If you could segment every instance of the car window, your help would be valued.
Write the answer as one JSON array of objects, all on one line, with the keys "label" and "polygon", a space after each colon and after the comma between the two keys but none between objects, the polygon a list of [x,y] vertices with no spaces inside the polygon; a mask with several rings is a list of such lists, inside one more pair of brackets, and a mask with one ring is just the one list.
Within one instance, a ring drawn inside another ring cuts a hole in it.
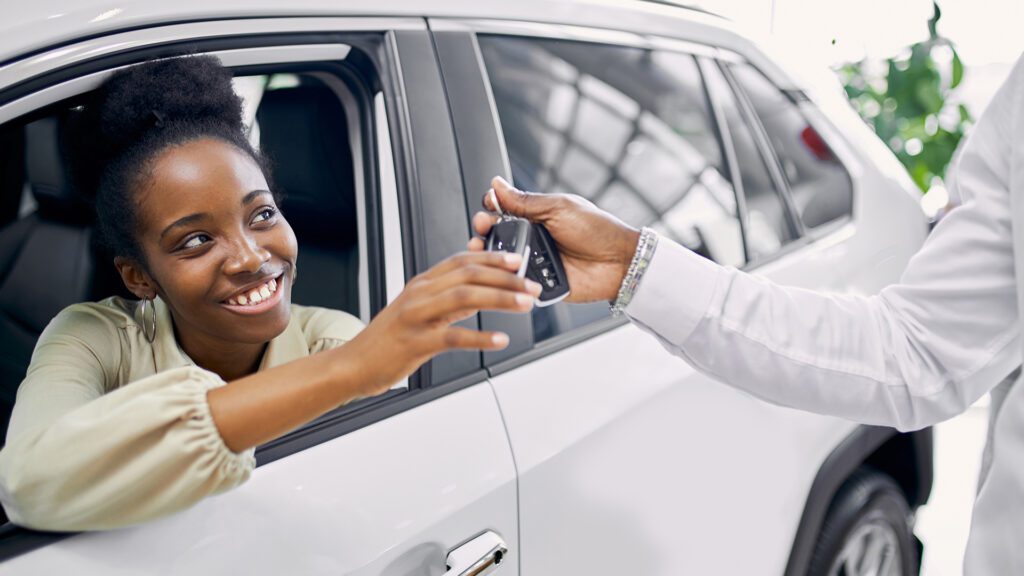
[{"label": "car window", "polygon": [[[271,159],[273,185],[283,193],[281,209],[299,240],[299,274],[292,295],[294,303],[337,309],[363,317],[367,298],[384,276],[374,272],[379,264],[362,262],[368,244],[380,241],[369,237],[356,206],[367,206],[358,196],[370,193],[354,163],[359,158],[374,158],[373,152],[364,149],[374,139],[349,127],[367,124],[351,114],[372,114],[370,101],[360,106],[341,80],[324,71],[280,72],[235,77],[235,87],[244,102],[251,140]],[[0,126],[0,157],[9,168],[0,179],[0,340],[4,345],[0,354],[0,440],[1,444],[19,385],[24,378],[38,336],[57,312],[74,303],[118,296],[135,299],[124,287],[109,254],[104,254],[95,237],[89,191],[74,189],[68,174],[71,156],[84,151],[74,149],[64,136],[86,98],[84,94]]]},{"label": "car window", "polygon": [[349,124],[360,120],[348,118],[339,93],[325,83],[318,75],[306,73],[277,73],[235,77],[235,89],[243,98],[252,143],[272,160],[274,184],[283,196],[281,209],[296,233],[300,248],[302,281],[296,281],[293,291],[293,303],[343,310],[359,317],[361,308],[358,282],[359,248],[356,181]]},{"label": "car window", "polygon": [[849,174],[822,137],[809,122],[799,106],[766,78],[759,70],[746,63],[737,63],[729,66],[732,73],[750,101],[773,147],[789,187],[794,204],[806,228],[815,228],[852,213],[852,182]]},{"label": "car window", "polygon": [[751,261],[772,255],[795,237],[788,210],[774,181],[764,154],[734,92],[719,68],[715,66],[706,66],[705,70],[709,89],[724,118],[740,176],[747,214],[746,238]]},{"label": "car window", "polygon": [[[634,226],[649,226],[706,257],[727,265],[742,266],[745,258],[735,196],[696,61],[689,55],[626,47],[553,40],[482,36],[480,44],[498,111],[516,186],[529,190],[579,194]],[[608,316],[606,303],[585,306],[563,305],[534,309],[534,341],[541,341]]]}]

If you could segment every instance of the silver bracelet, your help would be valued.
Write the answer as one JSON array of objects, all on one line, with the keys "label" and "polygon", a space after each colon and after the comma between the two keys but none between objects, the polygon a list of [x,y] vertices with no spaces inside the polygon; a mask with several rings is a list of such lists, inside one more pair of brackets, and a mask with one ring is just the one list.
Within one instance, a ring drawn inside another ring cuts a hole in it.
[{"label": "silver bracelet", "polygon": [[613,317],[619,317],[635,295],[643,276],[650,264],[658,243],[659,237],[654,230],[644,227],[641,232],[638,244],[632,260],[620,287],[617,297],[611,307]]}]

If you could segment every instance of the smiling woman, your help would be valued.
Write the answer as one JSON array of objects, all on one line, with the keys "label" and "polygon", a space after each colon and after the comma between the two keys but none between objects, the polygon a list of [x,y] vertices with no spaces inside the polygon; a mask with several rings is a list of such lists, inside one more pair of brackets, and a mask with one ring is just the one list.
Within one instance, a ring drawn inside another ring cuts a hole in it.
[{"label": "smiling woman", "polygon": [[149,62],[116,73],[86,104],[76,130],[80,143],[73,173],[81,190],[96,190],[97,226],[125,286],[138,300],[117,297],[69,306],[56,316],[40,337],[17,398],[5,446],[0,453],[0,501],[12,521],[31,528],[66,531],[114,528],[164,516],[245,482],[255,466],[253,448],[353,400],[382,393],[438,353],[457,348],[495,350],[507,345],[507,336],[450,326],[480,309],[528,311],[539,288],[516,278],[517,258],[493,253],[456,255],[409,281],[404,291],[363,329],[361,321],[341,311],[291,304],[299,247],[294,233],[281,211],[264,160],[245,137],[241,100],[232,91],[231,74],[212,57],[187,57]]}]

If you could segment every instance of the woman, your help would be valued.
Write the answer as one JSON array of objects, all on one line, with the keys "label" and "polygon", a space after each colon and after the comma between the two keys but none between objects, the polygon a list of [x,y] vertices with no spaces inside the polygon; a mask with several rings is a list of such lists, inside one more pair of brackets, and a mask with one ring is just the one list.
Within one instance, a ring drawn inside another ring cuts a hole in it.
[{"label": "woman", "polygon": [[528,311],[539,288],[516,277],[518,258],[492,253],[456,255],[409,282],[405,290],[363,330],[357,319],[341,312],[289,304],[297,257],[296,236],[279,210],[262,159],[245,138],[240,100],[232,91],[231,74],[212,57],[189,57],[150,62],[114,74],[86,108],[83,135],[95,157],[74,171],[79,185],[97,188],[98,229],[127,288],[140,299],[135,303],[115,297],[68,307],[54,319],[40,337],[12,414],[7,444],[0,454],[0,499],[12,522],[32,528],[70,531],[114,528],[160,517],[243,483],[255,468],[254,448],[348,402],[382,393],[437,353],[456,348],[499,349],[508,344],[508,336],[449,326],[481,309]]}]

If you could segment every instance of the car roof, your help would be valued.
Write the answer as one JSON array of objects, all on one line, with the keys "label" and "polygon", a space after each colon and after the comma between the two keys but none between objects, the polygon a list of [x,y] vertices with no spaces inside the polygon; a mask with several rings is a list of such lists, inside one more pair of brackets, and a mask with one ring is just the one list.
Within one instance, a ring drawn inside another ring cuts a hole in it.
[{"label": "car roof", "polygon": [[374,17],[429,18],[484,20],[576,26],[666,37],[727,49],[749,57],[784,88],[800,88],[774,58],[768,58],[756,45],[751,34],[742,32],[730,21],[697,8],[668,0],[517,0],[511,1],[443,0],[427,2],[423,0],[292,0],[285,2],[278,0],[174,0],[35,0],[6,8],[5,18],[0,20],[0,69],[23,58],[83,39],[154,26],[189,22],[251,18],[295,17]]},{"label": "car roof", "polygon": [[462,0],[447,0],[427,2],[420,0],[291,0],[285,3],[278,0],[175,0],[40,0],[8,6],[0,23],[0,63],[5,63],[22,55],[74,40],[116,31],[169,23],[231,18],[316,16],[364,16],[439,17],[519,20],[629,29],[634,27],[670,29],[674,25],[687,29],[727,27],[728,21],[699,10],[667,2],[632,0],[524,0],[493,2]]}]

